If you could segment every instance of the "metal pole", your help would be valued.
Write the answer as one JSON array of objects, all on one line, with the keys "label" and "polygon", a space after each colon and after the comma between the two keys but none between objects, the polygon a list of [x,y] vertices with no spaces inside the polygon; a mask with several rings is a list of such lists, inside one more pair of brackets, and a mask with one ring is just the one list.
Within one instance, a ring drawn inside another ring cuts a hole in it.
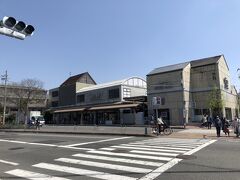
[{"label": "metal pole", "polygon": [[7,92],[7,81],[8,77],[7,72],[6,70],[5,75],[2,76],[2,80],[6,81],[4,83],[4,103],[3,118],[3,125],[5,125],[6,111],[6,98],[7,94],[6,96]]}]

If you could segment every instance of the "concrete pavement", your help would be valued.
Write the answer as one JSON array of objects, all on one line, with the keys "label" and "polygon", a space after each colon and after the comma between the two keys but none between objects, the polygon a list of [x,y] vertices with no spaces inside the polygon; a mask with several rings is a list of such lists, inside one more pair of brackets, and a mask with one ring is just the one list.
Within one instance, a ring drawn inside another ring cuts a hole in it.
[{"label": "concrete pavement", "polygon": [[41,130],[32,129],[34,128],[26,129],[0,129],[0,132],[25,132],[52,133],[58,133],[77,134],[92,134],[111,135],[122,135],[141,136],[152,136],[151,127],[144,126],[142,127],[132,127],[126,126],[128,127],[103,126],[57,126],[53,125],[49,126],[50,125],[44,125],[44,126],[39,129]]},{"label": "concrete pavement", "polygon": [[[147,126],[137,127],[132,127],[128,126],[124,127],[110,126],[60,126],[50,125],[46,125],[37,130],[32,128],[30,129],[0,129],[0,132],[21,132],[42,133],[58,133],[63,134],[61,133],[70,134],[89,134],[110,135],[114,135],[135,136],[155,136],[152,132],[152,131],[151,127]],[[212,129],[200,128],[196,126],[187,126],[186,129],[173,129],[173,133],[167,137],[178,138],[208,138],[213,139],[217,138],[216,135],[216,129],[213,127]],[[226,137],[229,138],[235,138],[235,134],[234,134],[232,129],[230,129],[230,137]],[[220,138],[226,138],[225,133],[221,132],[222,137]],[[160,135],[159,137],[165,137],[164,135]]]}]

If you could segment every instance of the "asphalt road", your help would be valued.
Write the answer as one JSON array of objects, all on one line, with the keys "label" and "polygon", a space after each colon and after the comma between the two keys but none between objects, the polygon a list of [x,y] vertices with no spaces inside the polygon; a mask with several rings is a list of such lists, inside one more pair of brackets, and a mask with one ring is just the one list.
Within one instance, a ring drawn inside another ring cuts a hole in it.
[{"label": "asphalt road", "polygon": [[36,180],[39,179],[43,180],[47,179],[60,180],[72,179],[77,180],[81,179],[88,180],[92,179],[131,180],[137,179],[144,180],[157,179],[182,180],[195,179],[238,180],[240,179],[240,141],[237,139],[222,139],[217,141],[206,139],[179,139],[167,138],[163,136],[156,138],[145,137],[121,136],[82,135],[52,134],[10,133],[0,133],[0,179],[32,179]]}]

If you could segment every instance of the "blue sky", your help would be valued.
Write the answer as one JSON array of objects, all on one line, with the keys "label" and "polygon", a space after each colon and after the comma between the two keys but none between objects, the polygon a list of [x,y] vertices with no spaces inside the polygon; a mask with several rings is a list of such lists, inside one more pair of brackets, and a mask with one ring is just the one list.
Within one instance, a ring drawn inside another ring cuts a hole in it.
[{"label": "blue sky", "polygon": [[34,35],[22,41],[0,35],[0,73],[3,74],[5,70],[9,71],[10,81],[20,81],[26,78],[36,78],[42,80],[46,89],[57,87],[69,76],[88,71],[98,84],[133,76],[139,76],[145,78],[150,71],[157,67],[173,64],[195,59],[224,54],[230,69],[233,84],[240,88],[240,82],[237,78],[237,69],[240,65],[240,0],[234,0],[165,0],[43,0],[39,1],[25,0],[0,0],[0,17],[7,15],[35,26],[36,31]]}]

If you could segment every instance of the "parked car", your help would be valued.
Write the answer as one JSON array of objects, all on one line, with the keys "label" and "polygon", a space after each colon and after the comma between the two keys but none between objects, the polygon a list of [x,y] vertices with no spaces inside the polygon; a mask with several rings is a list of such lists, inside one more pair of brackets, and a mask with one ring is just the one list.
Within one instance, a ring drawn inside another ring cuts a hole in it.
[{"label": "parked car", "polygon": [[45,121],[43,116],[32,116],[30,122],[31,125],[35,125],[37,120],[39,121],[41,128],[44,124],[45,126]]}]

